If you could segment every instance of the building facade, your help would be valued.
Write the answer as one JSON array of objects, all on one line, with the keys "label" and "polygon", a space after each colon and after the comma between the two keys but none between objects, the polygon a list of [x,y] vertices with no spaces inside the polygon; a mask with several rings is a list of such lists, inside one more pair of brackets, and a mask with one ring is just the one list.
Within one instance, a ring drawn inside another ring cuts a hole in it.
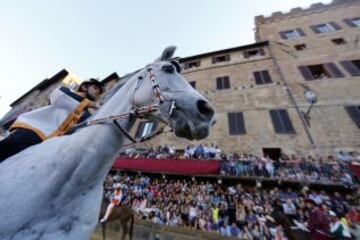
[{"label": "building facade", "polygon": [[[202,93],[215,105],[218,121],[211,136],[203,142],[214,143],[225,151],[232,151],[240,153],[268,154],[275,157],[282,152],[289,154],[333,154],[340,150],[360,150],[360,0],[335,0],[329,4],[314,4],[308,9],[294,8],[288,13],[275,12],[269,17],[259,16],[255,18],[257,43],[249,45],[207,53],[180,59],[183,66],[183,75],[196,89]],[[182,148],[190,144],[196,144],[176,137],[168,133],[155,141],[161,144],[170,144]],[[308,113],[310,105],[304,94],[309,90],[316,94],[317,100]]]},{"label": "building facade", "polygon": [[[195,55],[179,59],[183,69],[183,74],[190,84],[212,102],[216,109],[217,121],[210,136],[201,142],[207,144],[213,143],[226,152],[251,153],[259,155],[266,154],[276,159],[281,153],[292,154],[333,154],[341,150],[349,151],[360,150],[360,0],[334,0],[328,4],[314,4],[307,9],[295,8],[288,13],[276,12],[269,17],[259,16],[255,18],[256,31],[255,36],[256,42],[248,45]],[[2,124],[7,124],[6,120],[23,111],[46,105],[49,92],[63,81],[51,80],[52,88],[46,84],[37,86],[12,104],[13,109],[2,119]],[[106,91],[100,103],[106,102],[135,72],[121,77],[114,73],[103,79]],[[148,146],[173,145],[179,149],[199,143],[178,138],[172,133],[165,133],[147,143]],[[155,123],[140,123],[132,133],[137,136],[141,136],[152,131],[158,125]],[[316,93],[317,101],[312,104],[307,100],[305,93]],[[50,79],[62,79],[68,77],[63,71]]]}]

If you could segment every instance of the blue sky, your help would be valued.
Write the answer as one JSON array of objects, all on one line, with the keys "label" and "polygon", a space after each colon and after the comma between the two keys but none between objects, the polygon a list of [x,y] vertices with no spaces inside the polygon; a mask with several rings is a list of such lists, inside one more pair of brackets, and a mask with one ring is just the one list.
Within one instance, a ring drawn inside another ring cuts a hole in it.
[{"label": "blue sky", "polygon": [[21,1],[1,0],[0,8],[0,117],[4,115],[9,109],[8,105],[45,78],[50,77],[65,68],[83,79],[91,77],[98,77],[103,78],[115,71],[120,75],[130,72],[143,66],[156,58],[167,45],[176,45],[178,49],[176,55],[182,57],[188,56],[210,51],[242,45],[254,42],[254,17],[262,14],[266,16],[276,11],[285,11],[298,6],[307,7],[318,0],[254,0],[250,1],[232,0],[186,0],[176,1],[154,0],[106,0],[102,1],[94,0],[53,0],[49,1],[37,0],[27,0]]}]

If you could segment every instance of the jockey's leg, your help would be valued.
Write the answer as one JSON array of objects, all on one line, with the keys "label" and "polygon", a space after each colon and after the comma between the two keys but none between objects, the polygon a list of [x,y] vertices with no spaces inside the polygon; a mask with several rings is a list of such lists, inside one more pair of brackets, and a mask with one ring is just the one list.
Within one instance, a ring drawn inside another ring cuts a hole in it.
[{"label": "jockey's leg", "polygon": [[100,221],[102,223],[106,221],[107,221],[107,220],[111,213],[115,205],[112,203],[110,203],[107,208],[106,212],[104,216]]},{"label": "jockey's leg", "polygon": [[30,130],[24,129],[17,129],[13,131],[13,132],[0,142],[0,162],[1,162],[13,155],[17,154],[19,152],[31,146],[42,142],[42,139],[34,132]]}]

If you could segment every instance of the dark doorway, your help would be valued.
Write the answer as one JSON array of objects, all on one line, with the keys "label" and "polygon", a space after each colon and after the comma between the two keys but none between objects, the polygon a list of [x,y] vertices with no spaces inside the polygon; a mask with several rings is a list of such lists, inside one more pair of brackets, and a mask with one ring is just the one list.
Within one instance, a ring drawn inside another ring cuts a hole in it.
[{"label": "dark doorway", "polygon": [[273,160],[278,161],[281,156],[281,148],[263,148],[263,152],[264,156],[268,156]]}]

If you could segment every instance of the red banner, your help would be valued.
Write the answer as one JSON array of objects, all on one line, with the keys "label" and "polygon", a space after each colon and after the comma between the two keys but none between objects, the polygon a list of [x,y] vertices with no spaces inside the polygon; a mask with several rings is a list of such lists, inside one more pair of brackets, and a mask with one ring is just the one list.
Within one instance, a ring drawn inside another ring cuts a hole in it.
[{"label": "red banner", "polygon": [[215,160],[203,160],[171,159],[159,159],[139,158],[135,159],[131,158],[125,158],[121,157],[116,160],[113,166],[113,169],[126,170],[131,170],[147,172],[167,173],[188,174],[204,175],[207,174],[218,174],[220,170],[220,162]]},{"label": "red banner", "polygon": [[350,164],[350,168],[355,176],[359,177],[360,179],[360,165],[356,164]]}]

